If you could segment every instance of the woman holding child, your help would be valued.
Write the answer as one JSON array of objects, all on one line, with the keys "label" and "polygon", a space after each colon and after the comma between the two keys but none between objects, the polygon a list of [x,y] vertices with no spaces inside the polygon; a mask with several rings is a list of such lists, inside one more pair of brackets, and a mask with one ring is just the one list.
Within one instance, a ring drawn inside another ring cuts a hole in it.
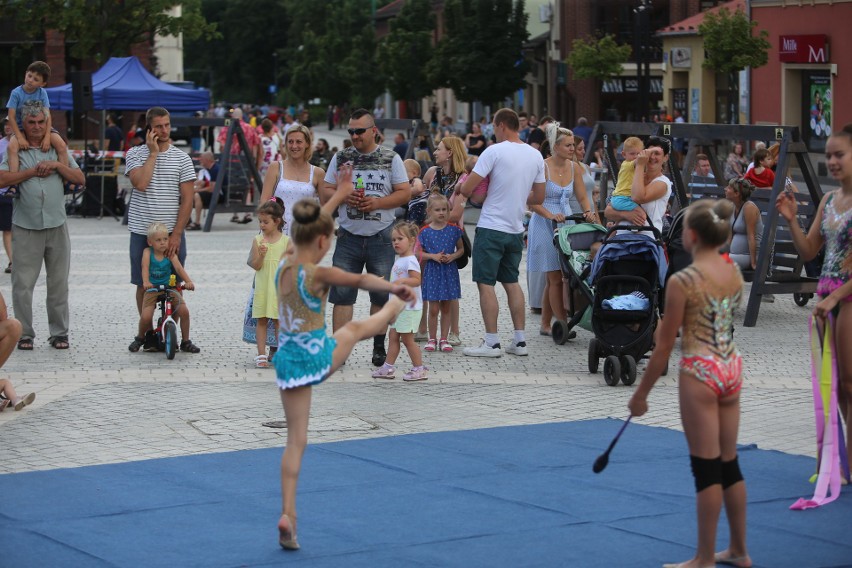
[{"label": "woman holding child", "polygon": [[541,335],[550,335],[551,318],[555,317],[561,320],[567,319],[563,296],[562,275],[558,252],[553,244],[553,231],[556,224],[562,224],[572,213],[570,202],[574,196],[580,205],[584,216],[588,221],[597,222],[597,216],[592,210],[583,180],[584,170],[578,162],[574,161],[575,149],[574,135],[570,130],[559,127],[558,123],[549,123],[546,129],[547,138],[552,154],[545,162],[546,189],[544,203],[530,207],[532,214],[528,230],[527,272],[545,272],[547,278],[542,299]]},{"label": "woman holding child", "polygon": [[672,181],[663,174],[663,165],[667,163],[670,150],[670,142],[666,139],[654,136],[649,139],[645,148],[638,155],[635,165],[630,199],[640,206],[630,210],[617,210],[611,204],[607,206],[605,214],[608,220],[634,225],[652,225],[662,233],[663,227],[663,220],[671,193]]}]

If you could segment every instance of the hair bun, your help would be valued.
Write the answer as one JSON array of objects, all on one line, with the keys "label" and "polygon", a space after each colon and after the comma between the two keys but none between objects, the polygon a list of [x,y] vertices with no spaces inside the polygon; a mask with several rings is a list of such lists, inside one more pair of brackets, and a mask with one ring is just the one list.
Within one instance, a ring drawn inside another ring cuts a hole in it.
[{"label": "hair bun", "polygon": [[314,202],[306,200],[302,200],[295,205],[293,209],[293,216],[294,220],[302,224],[308,224],[314,222],[319,218],[321,210],[319,206]]}]

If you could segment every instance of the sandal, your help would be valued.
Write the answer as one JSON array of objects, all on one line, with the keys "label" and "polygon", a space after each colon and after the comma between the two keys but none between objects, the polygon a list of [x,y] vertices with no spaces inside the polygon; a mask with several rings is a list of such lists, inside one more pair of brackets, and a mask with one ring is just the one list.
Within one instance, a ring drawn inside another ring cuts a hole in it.
[{"label": "sandal", "polygon": [[200,348],[194,345],[191,340],[187,339],[182,341],[180,345],[180,352],[186,352],[196,354],[200,352]]},{"label": "sandal", "polygon": [[145,337],[136,336],[133,341],[128,348],[130,352],[137,352],[143,347],[145,343]]},{"label": "sandal", "polygon": [[453,346],[446,340],[448,339],[442,339],[439,344],[439,348],[441,352],[448,353],[453,352],[454,350]]},{"label": "sandal", "polygon": [[429,352],[433,352],[435,351],[437,347],[437,343],[436,339],[429,339],[425,347],[424,346],[424,351]]},{"label": "sandal", "polygon": [[200,224],[193,222],[192,222],[187,226],[187,230],[199,230],[202,228]]},{"label": "sandal", "polygon": [[17,348],[20,350],[33,350],[33,342],[32,338],[23,338],[18,341]]},{"label": "sandal", "polygon": [[244,216],[242,220],[237,221],[238,223],[243,224],[247,224],[252,222],[253,220],[252,216],[248,214]]},{"label": "sandal", "polygon": [[231,217],[230,222],[237,223],[241,222],[240,221],[239,215],[235,214]]},{"label": "sandal", "polygon": [[70,346],[67,336],[53,336],[48,339],[48,343],[53,347],[58,350],[64,350],[69,348]]},{"label": "sandal", "polygon": [[259,355],[254,358],[256,368],[268,368],[269,364],[268,359],[266,355]]}]

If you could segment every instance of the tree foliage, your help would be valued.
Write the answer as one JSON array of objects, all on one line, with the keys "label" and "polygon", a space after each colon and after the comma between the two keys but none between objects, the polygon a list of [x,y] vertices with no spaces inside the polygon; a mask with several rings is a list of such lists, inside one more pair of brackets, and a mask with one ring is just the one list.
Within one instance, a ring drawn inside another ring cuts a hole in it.
[{"label": "tree foliage", "polygon": [[284,52],[285,66],[290,76],[290,89],[303,100],[318,97],[325,101],[337,103],[350,102],[355,105],[371,106],[374,99],[384,91],[385,82],[376,61],[375,39],[370,12],[370,4],[361,0],[315,0],[309,3],[302,0],[284,0],[285,8],[291,19],[287,35],[287,46]]},{"label": "tree foliage", "polygon": [[757,26],[757,22],[751,21],[740,8],[732,14],[727,8],[722,8],[717,12],[708,12],[698,29],[703,38],[706,55],[703,66],[721,73],[735,73],[748,67],[755,68],[765,65],[768,61],[768,51],[771,45],[767,39],[768,33],[763,29],[755,36],[751,32]]},{"label": "tree foliage", "polygon": [[431,94],[435,86],[427,74],[423,63],[430,58],[432,51],[432,37],[435,27],[435,18],[431,8],[432,0],[407,0],[396,18],[391,21],[391,31],[381,42],[378,47],[378,59],[380,67],[387,78],[388,89],[395,98],[412,102]]},{"label": "tree foliage", "polygon": [[525,86],[525,77],[531,66],[523,54],[523,46],[529,36],[527,29],[527,16],[524,11],[524,0],[447,0],[444,5],[444,36],[434,49],[434,55],[427,65],[427,75],[436,85],[452,88],[457,98],[462,101],[495,102],[511,96],[516,90]]},{"label": "tree foliage", "polygon": [[[101,64],[111,56],[124,56],[129,54],[131,45],[144,41],[156,35],[175,36],[182,33],[185,39],[191,40],[199,37],[212,38],[216,36],[216,26],[207,22],[201,14],[201,0],[129,0],[118,2],[114,0],[40,0],[34,8],[32,2],[17,0],[1,0],[3,18],[12,18],[18,31],[29,37],[43,37],[45,29],[61,31],[71,43],[70,55],[82,59],[92,58]],[[177,6],[181,7],[181,16],[172,16],[168,11]]]},{"label": "tree foliage", "polygon": [[623,63],[627,61],[632,51],[630,45],[619,45],[612,35],[606,35],[601,38],[575,39],[572,44],[571,52],[568,56],[566,61],[573,71],[575,79],[596,79],[604,81],[621,74],[623,70]]},{"label": "tree foliage", "polygon": [[281,0],[252,0],[248,2],[235,2],[228,0],[203,0],[201,14],[219,30],[219,37],[211,41],[201,38],[184,42],[185,54],[185,76],[199,84],[211,88],[216,98],[237,102],[249,101],[256,102],[269,100],[268,85],[273,84],[284,85],[280,77],[284,64],[283,57],[279,54],[277,64],[274,54],[278,53],[280,46],[275,33],[267,33],[263,31],[286,30],[290,20],[283,9]]}]

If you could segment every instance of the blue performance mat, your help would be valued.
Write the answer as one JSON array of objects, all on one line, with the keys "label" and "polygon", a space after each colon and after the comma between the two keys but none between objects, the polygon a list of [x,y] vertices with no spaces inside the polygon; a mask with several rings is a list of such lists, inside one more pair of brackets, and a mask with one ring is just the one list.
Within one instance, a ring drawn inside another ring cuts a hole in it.
[{"label": "blue performance mat", "polygon": [[[619,428],[619,420],[590,421],[410,435],[308,446],[299,491],[299,535],[302,551],[288,553],[278,548],[276,524],[280,512],[279,449],[253,450],[0,476],[0,567],[261,566],[357,567],[530,566],[561,567],[651,567],[692,557],[695,544],[694,488],[682,433],[632,424],[627,428],[604,473],[593,475],[591,466]],[[813,494],[808,479],[816,467],[814,459],[743,447],[740,457],[749,492],[748,526],[751,555],[757,567],[835,567],[852,565],[852,499],[847,488],[838,500],[820,509],[798,512],[787,510],[797,498]],[[727,546],[727,526],[723,519],[719,532],[719,550]]]}]

